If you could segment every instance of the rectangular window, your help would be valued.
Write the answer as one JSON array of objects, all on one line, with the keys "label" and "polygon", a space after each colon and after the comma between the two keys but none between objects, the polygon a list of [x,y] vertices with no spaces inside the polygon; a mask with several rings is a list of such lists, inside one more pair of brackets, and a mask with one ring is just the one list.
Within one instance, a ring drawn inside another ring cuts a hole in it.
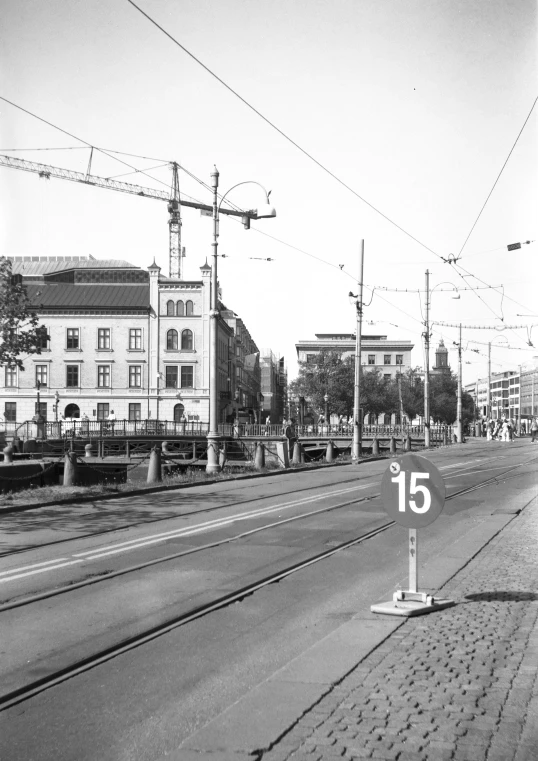
[{"label": "rectangular window", "polygon": [[141,403],[129,403],[129,420],[134,421],[141,420]]},{"label": "rectangular window", "polygon": [[48,386],[48,365],[35,365],[36,375],[36,387]]},{"label": "rectangular window", "polygon": [[110,365],[98,365],[98,388],[110,388]]},{"label": "rectangular window", "polygon": [[37,348],[43,351],[48,349],[48,336],[46,328],[43,328],[42,332],[39,333],[38,339],[36,343]]},{"label": "rectangular window", "polygon": [[66,365],[66,387],[71,388],[79,388],[79,365]]},{"label": "rectangular window", "polygon": [[403,365],[403,355],[401,354],[397,354],[396,357],[396,365]]},{"label": "rectangular window", "polygon": [[384,365],[390,365],[391,363],[391,355],[384,355]]},{"label": "rectangular window", "polygon": [[130,365],[129,368],[129,388],[140,388],[142,384],[141,383],[141,369],[142,369],[140,365]]},{"label": "rectangular window", "polygon": [[371,365],[375,365],[375,355],[368,354],[368,364]]},{"label": "rectangular window", "polygon": [[111,332],[109,328],[98,328],[98,350],[108,350],[111,348],[110,343],[110,336]]},{"label": "rectangular window", "polygon": [[5,387],[17,387],[17,367],[5,367]]},{"label": "rectangular window", "polygon": [[67,328],[66,345],[67,350],[76,350],[80,348],[79,332],[79,328]]},{"label": "rectangular window", "polygon": [[166,388],[178,388],[178,370],[177,366],[166,366],[165,371],[165,384]]},{"label": "rectangular window", "polygon": [[17,413],[16,408],[16,402],[5,402],[5,408],[4,417],[6,422],[16,422],[16,417]]},{"label": "rectangular window", "polygon": [[193,366],[181,366],[181,388],[193,388]]},{"label": "rectangular window", "polygon": [[133,328],[129,330],[129,350],[142,350],[142,328]]},{"label": "rectangular window", "polygon": [[101,421],[108,419],[109,411],[109,403],[97,403],[97,420]]}]

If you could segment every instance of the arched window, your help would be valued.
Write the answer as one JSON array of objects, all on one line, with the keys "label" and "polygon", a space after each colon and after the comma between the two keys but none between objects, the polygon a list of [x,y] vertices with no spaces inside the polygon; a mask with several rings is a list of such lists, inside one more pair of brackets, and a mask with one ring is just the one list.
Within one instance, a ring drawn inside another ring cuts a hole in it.
[{"label": "arched window", "polygon": [[189,300],[189,301],[186,302],[186,315],[189,316],[193,315],[193,302]]},{"label": "arched window", "polygon": [[182,418],[184,415],[184,409],[185,409],[183,404],[176,404],[174,407],[173,411],[174,417],[174,422],[178,423],[182,421],[183,423]]},{"label": "arched window", "polygon": [[78,405],[74,404],[70,404],[66,406],[64,413],[64,417],[69,418],[80,418],[80,410]]},{"label": "arched window", "polygon": [[167,332],[167,350],[178,350],[178,332],[174,329],[172,329]]},{"label": "arched window", "polygon": [[167,303],[167,316],[174,316],[174,302],[171,300],[170,299]]},{"label": "arched window", "polygon": [[182,331],[181,348],[183,350],[193,350],[193,333],[190,329],[186,329]]},{"label": "arched window", "polygon": [[185,312],[184,303],[182,300],[178,300],[176,304],[176,315],[179,316],[184,316]]}]

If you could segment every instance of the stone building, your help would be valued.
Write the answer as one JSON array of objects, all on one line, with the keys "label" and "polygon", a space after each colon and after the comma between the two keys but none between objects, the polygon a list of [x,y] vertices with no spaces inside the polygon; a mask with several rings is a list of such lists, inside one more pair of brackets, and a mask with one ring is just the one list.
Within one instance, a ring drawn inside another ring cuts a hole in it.
[{"label": "stone building", "polygon": [[[25,359],[25,371],[3,367],[0,393],[2,397],[0,410],[8,422],[21,422],[31,419],[36,413],[38,391],[41,413],[49,420],[87,415],[92,421],[105,419],[113,412],[117,420],[158,419],[209,422],[209,337],[211,269],[207,263],[200,268],[200,279],[191,281],[170,279],[161,275],[160,268],[154,263],[145,270],[121,260],[97,260],[91,257],[13,257],[13,274],[21,277],[33,308],[50,335],[41,352]],[[243,403],[256,413],[260,397],[259,368],[251,367],[247,356],[258,351],[243,322],[236,315],[230,320],[223,306],[218,328],[218,363],[219,418],[222,423]]]}]

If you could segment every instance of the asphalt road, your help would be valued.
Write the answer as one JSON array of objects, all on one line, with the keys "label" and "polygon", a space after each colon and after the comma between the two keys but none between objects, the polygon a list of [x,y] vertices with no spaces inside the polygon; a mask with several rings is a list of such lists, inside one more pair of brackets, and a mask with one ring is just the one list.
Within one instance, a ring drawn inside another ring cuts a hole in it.
[{"label": "asphalt road", "polygon": [[[252,688],[371,603],[388,596],[399,585],[407,587],[407,530],[396,525],[306,568],[170,630],[139,646],[131,646],[134,638],[188,614],[306,560],[387,525],[389,520],[376,496],[387,461],[213,484],[171,492],[3,515],[0,561],[0,606],[2,645],[0,695],[5,697],[125,643],[131,643],[127,650],[5,709],[0,715],[0,757],[18,760],[66,759],[158,759]],[[536,483],[537,452],[527,439],[508,444],[480,441],[427,454],[441,470],[449,495],[494,478],[488,485],[448,501],[439,520],[420,531],[420,569],[471,532],[488,534],[485,528],[492,512],[509,508],[512,496]]]}]

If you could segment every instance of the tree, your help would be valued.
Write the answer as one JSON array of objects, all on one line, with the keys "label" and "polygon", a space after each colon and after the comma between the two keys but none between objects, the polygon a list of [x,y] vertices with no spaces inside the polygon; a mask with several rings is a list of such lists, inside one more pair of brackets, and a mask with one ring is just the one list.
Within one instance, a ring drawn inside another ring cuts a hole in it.
[{"label": "tree", "polygon": [[438,374],[433,374],[430,379],[430,413],[435,423],[442,423],[450,425],[456,421],[457,415],[457,386],[458,384],[456,376],[449,373],[440,373]]},{"label": "tree", "polygon": [[[308,399],[311,407],[316,414],[323,413],[325,406],[324,397],[326,393],[329,398],[328,406],[331,413],[350,416],[354,413],[354,382],[355,358],[351,356],[344,359],[336,352],[322,351],[309,361],[299,363],[298,378],[290,383],[289,390],[291,396],[303,396]],[[385,380],[377,370],[363,372],[361,367],[360,394],[360,405],[364,414],[391,413],[398,410],[397,393],[389,380]]]},{"label": "tree", "polygon": [[26,290],[20,278],[12,275],[12,263],[10,259],[0,257],[0,302],[1,306],[0,323],[0,364],[25,370],[23,360],[29,354],[40,354],[42,345],[48,338],[45,326],[39,324],[38,316],[32,309]]},{"label": "tree", "polygon": [[352,357],[342,360],[339,354],[335,352],[322,351],[307,362],[299,362],[299,368],[298,377],[289,384],[289,396],[303,396],[309,400],[310,406],[316,414],[324,413],[325,404],[324,397],[326,393],[329,398],[328,404],[330,412],[340,415],[348,415],[352,413],[353,405],[354,381],[354,361]]},{"label": "tree", "polygon": [[424,414],[424,384],[421,378],[417,375],[417,371],[413,369],[409,369],[408,371],[400,376],[400,381],[403,409],[410,422],[418,416]]}]

